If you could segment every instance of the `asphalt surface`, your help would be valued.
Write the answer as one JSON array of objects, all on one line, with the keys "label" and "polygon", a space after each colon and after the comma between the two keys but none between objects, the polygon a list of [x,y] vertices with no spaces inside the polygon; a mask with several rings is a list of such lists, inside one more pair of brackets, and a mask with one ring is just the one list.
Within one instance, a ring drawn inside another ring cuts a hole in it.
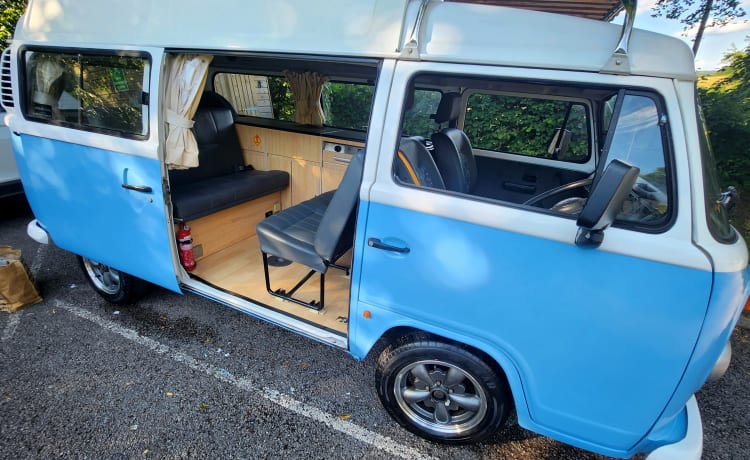
[{"label": "asphalt surface", "polygon": [[[442,458],[575,459],[604,458],[520,429],[513,420],[490,441],[471,446],[450,447],[425,441],[398,427],[382,409],[374,389],[374,355],[359,363],[346,354],[195,296],[181,296],[156,288],[136,305],[117,308],[100,299],[86,283],[74,256],[53,246],[40,246],[25,235],[25,226],[33,216],[22,200],[0,202],[0,242],[21,249],[45,301],[12,314],[0,313],[0,458],[85,458],[108,459],[133,458]],[[704,424],[704,459],[750,459],[750,332],[739,327],[733,334],[734,357],[727,375],[718,382],[708,384],[697,394]]]}]

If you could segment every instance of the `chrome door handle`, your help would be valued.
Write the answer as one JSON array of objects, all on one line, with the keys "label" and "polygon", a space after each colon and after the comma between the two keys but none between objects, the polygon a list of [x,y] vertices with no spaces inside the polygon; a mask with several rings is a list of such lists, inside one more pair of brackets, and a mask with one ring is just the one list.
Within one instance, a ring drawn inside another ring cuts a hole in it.
[{"label": "chrome door handle", "polygon": [[384,243],[378,238],[368,238],[368,246],[379,249],[405,254],[409,253],[410,249],[407,247],[400,247],[394,246]]},{"label": "chrome door handle", "polygon": [[144,193],[152,193],[152,187],[144,185],[132,185],[123,183],[122,188],[139,192]]}]

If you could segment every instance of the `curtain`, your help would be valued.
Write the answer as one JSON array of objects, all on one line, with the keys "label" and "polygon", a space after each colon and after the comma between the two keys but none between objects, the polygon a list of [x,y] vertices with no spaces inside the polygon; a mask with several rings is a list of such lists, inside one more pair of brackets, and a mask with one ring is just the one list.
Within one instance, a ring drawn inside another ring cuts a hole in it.
[{"label": "curtain", "polygon": [[210,55],[195,55],[185,54],[171,57],[169,65],[166,100],[167,137],[166,142],[166,162],[169,169],[186,169],[198,166],[198,146],[191,129],[194,123],[192,119],[197,111],[198,104],[206,82],[208,67],[212,59]]},{"label": "curtain", "polygon": [[64,67],[61,63],[54,60],[47,59],[39,62],[36,67],[35,74],[35,89],[32,96],[32,101],[36,105],[34,109],[39,114],[46,115],[45,110],[40,107],[49,108],[49,116],[53,118],[59,118],[59,112],[58,101],[63,91],[63,81]]},{"label": "curtain", "polygon": [[328,77],[316,72],[299,72],[285,71],[285,76],[290,85],[294,95],[295,101],[295,107],[294,122],[318,126],[322,126],[325,120],[324,114],[320,102],[323,85],[328,81]]}]

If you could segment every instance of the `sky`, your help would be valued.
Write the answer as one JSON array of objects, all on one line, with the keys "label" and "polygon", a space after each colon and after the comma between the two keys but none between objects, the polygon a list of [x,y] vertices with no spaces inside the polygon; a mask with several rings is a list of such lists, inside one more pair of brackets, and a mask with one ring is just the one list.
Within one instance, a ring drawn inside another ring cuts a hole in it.
[{"label": "sky", "polygon": [[[722,66],[721,62],[725,54],[734,47],[739,50],[745,49],[750,42],[746,40],[750,35],[750,0],[742,0],[741,5],[748,15],[721,28],[709,28],[705,31],[696,60],[696,70],[716,70]],[[678,20],[651,17],[656,0],[639,0],[638,5],[638,11],[635,22],[635,28],[650,30],[682,39],[692,47],[695,30],[689,30],[685,36],[683,24]],[[615,22],[621,23],[623,18],[619,17]]]}]

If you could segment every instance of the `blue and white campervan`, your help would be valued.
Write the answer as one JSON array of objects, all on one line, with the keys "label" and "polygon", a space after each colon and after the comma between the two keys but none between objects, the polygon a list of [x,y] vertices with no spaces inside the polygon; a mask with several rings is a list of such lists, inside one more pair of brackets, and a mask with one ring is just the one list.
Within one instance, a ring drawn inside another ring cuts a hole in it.
[{"label": "blue and white campervan", "polygon": [[702,448],[700,415],[693,395],[711,375],[721,375],[730,361],[729,337],[748,296],[748,256],[744,241],[729,224],[696,99],[696,76],[691,50],[680,40],[631,28],[635,2],[628,0],[624,27],[604,22],[621,8],[619,1],[601,0],[599,20],[511,8],[434,0],[330,0],[325,9],[303,0],[282,2],[228,1],[215,8],[193,0],[159,1],[31,0],[10,47],[2,56],[2,99],[22,182],[35,216],[28,233],[76,254],[93,289],[113,303],[133,303],[149,283],[180,293],[194,293],[364,358],[379,340],[386,344],[375,373],[375,387],[387,411],[405,428],[428,439],[450,443],[475,442],[497,432],[514,409],[520,426],[573,445],[618,458],[649,451],[653,458],[699,458]]}]

